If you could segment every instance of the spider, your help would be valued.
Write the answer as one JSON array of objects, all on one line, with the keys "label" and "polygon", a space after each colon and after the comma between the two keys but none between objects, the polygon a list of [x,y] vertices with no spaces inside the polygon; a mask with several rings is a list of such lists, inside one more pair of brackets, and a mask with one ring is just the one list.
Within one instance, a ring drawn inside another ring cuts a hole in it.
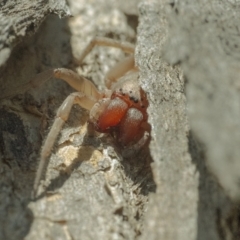
[{"label": "spider", "polygon": [[107,89],[101,93],[92,82],[69,69],[62,68],[52,69],[40,73],[29,83],[35,87],[43,83],[52,77],[64,80],[72,87],[78,91],[72,93],[67,97],[58,110],[53,124],[42,148],[40,156],[40,161],[33,188],[33,196],[36,196],[38,187],[49,156],[55,141],[64,124],[67,120],[73,105],[78,104],[89,111],[89,121],[93,126],[96,131],[103,133],[110,133],[119,143],[124,148],[129,147],[143,146],[148,139],[150,128],[147,122],[147,114],[146,110],[148,105],[146,94],[139,85],[138,78],[138,70],[135,64],[133,55],[134,51],[134,46],[129,43],[124,43],[110,39],[101,37],[97,37],[90,42],[85,49],[78,60],[79,64],[81,63],[88,53],[92,50],[95,45],[115,47],[120,49],[127,53],[132,54],[118,63],[107,73],[105,81]]}]

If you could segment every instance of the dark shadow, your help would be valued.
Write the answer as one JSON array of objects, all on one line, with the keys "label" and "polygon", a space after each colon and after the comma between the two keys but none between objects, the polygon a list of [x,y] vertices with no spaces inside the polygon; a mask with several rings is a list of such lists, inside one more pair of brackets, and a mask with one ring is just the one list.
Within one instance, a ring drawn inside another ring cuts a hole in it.
[{"label": "dark shadow", "polygon": [[[140,193],[146,196],[151,192],[156,192],[156,185],[153,178],[153,174],[151,164],[153,160],[150,152],[149,145],[151,138],[151,130],[150,130],[150,135],[148,139],[144,145],[139,147],[133,146],[122,147],[117,140],[117,139],[112,136],[111,139],[111,143],[105,143],[105,145],[109,144],[114,147],[115,150],[123,160],[121,163],[124,169],[125,175],[133,181],[134,185],[137,185],[140,189]],[[150,124],[149,127],[150,129]]]},{"label": "dark shadow", "polygon": [[[227,234],[221,229],[226,229],[226,228],[231,232],[233,240],[239,240],[240,238],[240,204],[239,204],[235,206],[234,206],[228,214],[228,215],[229,216],[225,217],[225,221],[219,221],[218,224],[221,228],[219,229],[224,237],[223,239],[227,239]],[[223,218],[221,215],[221,211],[219,211],[219,218],[217,218],[221,220]]]},{"label": "dark shadow", "polygon": [[149,141],[147,144],[140,149],[133,155],[129,157],[125,157],[123,160],[122,164],[124,168],[127,177],[129,177],[134,183],[135,184],[139,186],[141,194],[145,195],[146,196],[151,192],[156,192],[156,185],[154,181],[153,176],[151,165],[150,165],[153,161],[152,157],[151,156],[149,146]]},{"label": "dark shadow", "polygon": [[[29,195],[25,196],[21,195],[21,187],[30,183],[24,180],[24,176],[28,171],[28,162],[26,160],[32,151],[31,145],[28,143],[27,138],[22,121],[17,114],[10,112],[3,108],[0,108],[0,164],[1,168],[0,187],[0,223],[0,239],[23,239],[24,237],[29,231],[33,217],[33,213],[28,207],[30,200]],[[26,189],[32,189],[29,185]]]},{"label": "dark shadow", "polygon": [[126,15],[128,25],[135,31],[136,34],[137,32],[137,28],[139,23],[139,19],[138,15],[130,14],[125,13],[125,17]]},{"label": "dark shadow", "polygon": [[[135,33],[134,37],[131,37],[125,40],[125,41],[133,43],[136,43],[136,41],[137,27],[139,22],[138,15],[124,13],[125,17],[126,15],[127,24],[133,29]],[[122,39],[121,38],[121,33],[117,31],[109,31],[104,33],[104,37],[110,38],[118,40]]]},{"label": "dark shadow", "polygon": [[[5,107],[4,107],[0,109],[0,151],[2,154],[2,156],[6,156],[10,154],[7,153],[8,151],[12,154],[6,158],[11,159],[11,157],[17,158],[16,159],[16,161],[19,167],[22,168],[26,169],[28,164],[29,164],[28,160],[27,160],[33,149],[32,148],[31,144],[27,141],[27,137],[24,131],[24,127],[23,123],[21,119],[18,115],[13,112],[8,112]],[[5,141],[7,137],[9,137],[9,141]]]}]

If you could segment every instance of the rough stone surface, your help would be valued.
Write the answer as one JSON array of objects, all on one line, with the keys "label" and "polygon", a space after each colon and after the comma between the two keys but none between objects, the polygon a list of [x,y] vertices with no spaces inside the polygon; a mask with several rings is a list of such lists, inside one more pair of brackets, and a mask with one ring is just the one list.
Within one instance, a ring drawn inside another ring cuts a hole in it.
[{"label": "rough stone surface", "polygon": [[153,167],[154,177],[157,187],[157,193],[151,196],[145,223],[145,229],[141,239],[187,239],[211,239],[239,239],[239,211],[238,204],[230,201],[229,197],[237,201],[239,197],[239,132],[239,98],[237,66],[238,60],[237,54],[238,48],[237,38],[238,30],[237,12],[239,8],[228,0],[224,3],[217,1],[145,1],[140,6],[140,24],[138,30],[137,60],[141,70],[141,81],[144,88],[148,93],[150,103],[149,112],[153,138],[150,147],[154,162]]},{"label": "rough stone surface", "polygon": [[[230,197],[236,200],[240,200],[240,187],[239,183],[240,177],[240,148],[238,147],[240,143],[240,128],[239,67],[239,24],[239,19],[234,17],[239,15],[239,1],[206,1],[187,1],[183,4],[177,3],[171,12],[178,11],[178,14],[172,14],[169,16],[171,28],[169,38],[170,39],[166,49],[166,57],[172,63],[180,62],[187,80],[186,91],[188,102],[188,110],[191,127],[195,136],[198,140],[205,148],[207,164],[227,193]],[[195,12],[196,7],[199,11]]]},{"label": "rough stone surface", "polygon": [[[162,57],[162,49],[167,37],[167,20],[162,13],[164,12],[163,6],[153,2],[148,2],[140,4],[140,24],[138,30],[138,36],[137,57],[141,72],[141,80],[144,88],[148,94],[150,104],[149,108],[152,131],[151,153],[154,160],[152,166],[157,187],[157,194],[151,197],[146,223],[145,230],[142,239],[186,239],[186,235],[190,239],[195,239],[196,235],[198,190],[198,183],[199,175],[188,151],[188,143],[189,127],[186,112],[186,98],[184,92],[184,79],[182,71],[179,67],[173,67],[167,63]],[[152,24],[151,28],[147,27]]]},{"label": "rough stone surface", "polygon": [[[199,0],[167,1],[143,0],[137,8],[138,1],[119,1],[103,0],[97,1],[69,0],[68,4],[72,17],[61,19],[48,13],[55,13],[60,16],[69,16],[69,11],[64,1],[8,1],[0,3],[0,22],[0,101],[0,239],[144,239],[183,240],[188,239],[205,240],[240,239],[239,206],[239,112],[239,72],[238,68],[239,54],[239,6],[237,1]],[[32,201],[31,193],[37,167],[39,152],[59,105],[73,89],[57,79],[53,79],[37,89],[29,88],[28,82],[37,73],[51,67],[64,67],[72,69],[92,80],[102,90],[104,86],[104,75],[124,54],[117,49],[96,48],[85,60],[83,65],[77,66],[75,60],[90,40],[96,35],[109,37],[134,43],[137,38],[136,53],[136,61],[140,70],[140,79],[142,86],[148,95],[149,105],[149,119],[152,137],[149,149],[143,149],[134,157],[124,158],[111,137],[97,134],[90,136],[86,134],[87,126],[88,112],[75,106],[70,117],[64,127],[52,153],[46,173],[41,184],[38,198]],[[137,35],[136,30],[139,18],[139,23]]]},{"label": "rough stone surface", "polygon": [[38,28],[42,22],[49,13],[56,13],[59,17],[63,17],[70,16],[69,8],[66,5],[65,0],[55,1],[43,1],[45,0],[33,1],[24,0],[22,1],[2,1],[0,4],[0,60],[0,66],[5,63],[9,56],[14,46],[23,39],[27,35],[31,35],[36,32]]}]

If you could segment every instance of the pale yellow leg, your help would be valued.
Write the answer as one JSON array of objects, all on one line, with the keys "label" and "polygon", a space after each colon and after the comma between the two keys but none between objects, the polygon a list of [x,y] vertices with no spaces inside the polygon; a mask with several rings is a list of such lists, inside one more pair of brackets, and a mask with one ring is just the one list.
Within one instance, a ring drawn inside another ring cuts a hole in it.
[{"label": "pale yellow leg", "polygon": [[11,97],[15,96],[15,95],[26,91],[32,88],[35,88],[41,85],[47,81],[52,78],[56,78],[64,80],[66,82],[72,87],[78,91],[83,93],[88,96],[93,98],[93,99],[97,100],[102,97],[101,96],[97,89],[92,82],[85,78],[79,75],[73,71],[69,69],[61,68],[59,68],[55,69],[50,69],[42,72],[38,74],[32,79],[30,81],[23,85],[17,90],[13,93],[6,97]]},{"label": "pale yellow leg", "polygon": [[33,86],[35,85],[37,86],[43,83],[52,77],[64,80],[65,81],[72,87],[76,90],[83,93],[87,96],[91,97],[97,100],[99,99],[101,95],[98,91],[97,89],[92,82],[85,78],[79,75],[73,71],[69,69],[62,68],[58,68],[56,69],[51,69],[38,74],[37,74],[35,78],[31,81]]},{"label": "pale yellow leg", "polygon": [[120,49],[125,52],[128,53],[132,53],[133,55],[135,49],[134,45],[127,42],[123,42],[108,38],[102,37],[95,37],[87,46],[81,55],[77,60],[79,64],[81,64],[83,60],[96,45],[101,46],[112,47]]},{"label": "pale yellow leg", "polygon": [[70,94],[65,100],[59,108],[54,122],[48,135],[41,151],[40,157],[40,161],[35,180],[33,188],[33,194],[35,198],[37,191],[43,172],[47,165],[48,161],[47,161],[50,154],[55,141],[58,135],[61,130],[63,125],[68,118],[72,107],[74,104],[78,104],[82,107],[89,110],[92,108],[95,103],[93,100],[84,94],[82,93],[77,92]]},{"label": "pale yellow leg", "polygon": [[[101,46],[112,47],[120,49],[124,52],[128,53],[133,54],[135,49],[134,45],[127,42],[123,42],[112,39],[101,37],[96,37],[89,43],[77,61],[80,65],[83,60],[96,45]],[[105,83],[108,88],[110,88],[112,84],[112,83],[116,82],[119,78],[129,71],[135,68],[135,65],[134,56],[132,55],[126,58],[125,58],[114,66],[107,74],[105,79]]]},{"label": "pale yellow leg", "polygon": [[138,70],[136,66],[135,65],[134,56],[132,55],[130,56],[125,58],[121,61],[119,62],[113,67],[110,70],[106,75],[105,80],[105,84],[109,89],[113,83],[117,82],[117,80],[128,72],[128,71],[133,70]]}]

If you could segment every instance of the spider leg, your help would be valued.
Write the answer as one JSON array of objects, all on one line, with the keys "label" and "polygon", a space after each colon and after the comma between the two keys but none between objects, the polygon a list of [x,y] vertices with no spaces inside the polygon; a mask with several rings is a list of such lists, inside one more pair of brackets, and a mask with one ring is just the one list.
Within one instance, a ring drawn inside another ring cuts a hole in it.
[{"label": "spider leg", "polygon": [[105,79],[105,84],[109,89],[113,83],[117,82],[118,79],[123,76],[128,72],[131,70],[136,71],[138,71],[138,69],[135,65],[134,56],[132,55],[123,59],[119,62],[107,72]]},{"label": "spider leg", "polygon": [[[134,45],[127,42],[123,42],[112,39],[101,37],[96,37],[90,42],[80,56],[77,61],[79,65],[80,65],[83,60],[96,45],[100,46],[113,47],[120,49],[125,52],[133,54],[135,49]],[[135,68],[137,69],[135,66],[134,56],[130,56],[125,58],[114,66],[110,71],[106,74],[105,83],[108,88],[122,76],[129,71]]]},{"label": "spider leg", "polygon": [[68,118],[72,107],[74,104],[78,104],[82,107],[89,110],[92,108],[95,103],[95,102],[92,98],[87,96],[83,93],[76,92],[71,94],[70,94],[65,100],[59,108],[57,112],[56,117],[50,131],[48,135],[41,151],[40,157],[40,161],[35,180],[33,188],[33,197],[35,197],[37,192],[37,191],[43,172],[47,165],[48,161],[47,161],[50,154],[55,141],[58,135],[61,130],[63,125]]},{"label": "spider leg", "polygon": [[77,60],[77,61],[79,64],[80,65],[83,60],[96,45],[100,46],[104,46],[117,48],[122,50],[123,51],[127,53],[134,53],[134,49],[135,49],[134,45],[127,42],[123,42],[108,38],[102,37],[95,37],[95,38],[90,41],[92,42],[90,42],[82,53],[80,57]]},{"label": "spider leg", "polygon": [[85,78],[79,75],[73,71],[69,69],[62,68],[59,68],[55,69],[50,69],[42,72],[38,74],[32,79],[23,85],[18,88],[18,89],[3,98],[9,98],[14,96],[19,93],[24,92],[32,88],[36,88],[52,78],[56,78],[64,80],[66,82],[72,87],[78,91],[92,97],[97,100],[101,97],[101,95],[98,91],[97,89],[92,82]]}]

